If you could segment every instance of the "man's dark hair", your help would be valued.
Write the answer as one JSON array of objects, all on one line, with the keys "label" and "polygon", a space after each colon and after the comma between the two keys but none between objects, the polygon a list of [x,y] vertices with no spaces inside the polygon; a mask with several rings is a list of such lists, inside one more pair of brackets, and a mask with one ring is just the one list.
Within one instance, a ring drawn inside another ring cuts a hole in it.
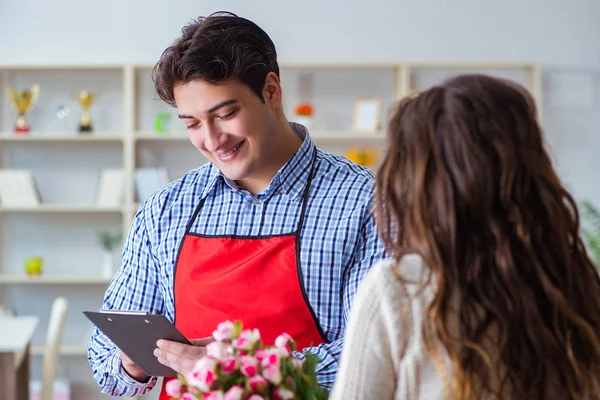
[{"label": "man's dark hair", "polygon": [[164,51],[154,68],[152,75],[156,90],[161,99],[171,105],[175,105],[173,90],[177,84],[198,80],[216,84],[233,78],[245,84],[264,102],[262,92],[267,74],[273,72],[279,76],[276,50],[274,44],[266,32],[253,22],[229,12],[218,12],[205,17],[199,17],[183,28],[181,36],[169,47]]}]

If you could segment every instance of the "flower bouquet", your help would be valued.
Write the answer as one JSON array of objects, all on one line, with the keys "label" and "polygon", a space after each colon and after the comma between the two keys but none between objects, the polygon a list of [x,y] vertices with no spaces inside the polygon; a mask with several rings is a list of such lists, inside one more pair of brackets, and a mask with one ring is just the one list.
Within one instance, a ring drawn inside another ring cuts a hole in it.
[{"label": "flower bouquet", "polygon": [[261,341],[259,330],[243,330],[242,323],[226,321],[218,325],[213,334],[215,340],[206,346],[206,355],[197,362],[193,370],[185,376],[179,375],[179,379],[170,380],[166,386],[167,393],[172,399],[185,400],[258,400],[269,399],[286,400],[290,399],[319,400],[328,398],[328,392],[317,383],[315,369],[319,361],[315,355],[307,353],[303,361],[292,354],[296,349],[296,343],[292,337],[284,333],[277,338],[274,346],[267,346]]}]

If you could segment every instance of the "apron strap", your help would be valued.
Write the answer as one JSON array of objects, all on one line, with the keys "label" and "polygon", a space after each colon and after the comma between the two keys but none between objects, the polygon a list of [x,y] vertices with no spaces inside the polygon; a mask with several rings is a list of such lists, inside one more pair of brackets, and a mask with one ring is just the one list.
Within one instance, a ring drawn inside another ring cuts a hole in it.
[{"label": "apron strap", "polygon": [[186,225],[185,235],[189,234],[192,227],[199,213],[205,202],[206,198],[207,197],[205,197],[201,199],[188,222],[187,227]]},{"label": "apron strap", "polygon": [[315,147],[311,163],[311,169],[308,181],[305,188],[302,198],[302,207],[301,212],[296,231],[296,234],[298,237],[303,225],[306,209],[308,202],[309,194],[311,186],[312,180],[313,180],[316,169],[315,167],[316,163],[317,150]]},{"label": "apron strap", "polygon": [[[297,224],[296,233],[298,235],[302,228],[304,220],[312,181],[314,177],[316,169],[315,166],[316,165],[317,149],[313,147],[313,154],[311,162],[311,169],[308,181],[305,187],[302,197],[302,207],[300,216]],[[196,207],[186,227],[185,235],[189,234],[194,223],[206,200],[206,196],[200,200],[200,201]],[[264,210],[263,208],[261,219],[261,226],[264,219]],[[258,234],[260,237],[260,231],[261,227],[259,225],[259,230]]]}]

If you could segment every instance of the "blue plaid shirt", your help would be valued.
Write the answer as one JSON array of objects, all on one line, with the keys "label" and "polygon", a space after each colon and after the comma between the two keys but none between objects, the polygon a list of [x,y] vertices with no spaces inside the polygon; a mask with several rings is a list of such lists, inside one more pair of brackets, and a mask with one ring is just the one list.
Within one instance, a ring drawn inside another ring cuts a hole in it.
[{"label": "blue plaid shirt", "polygon": [[[360,281],[376,262],[385,257],[383,246],[377,235],[373,211],[374,178],[372,172],[341,157],[317,150],[305,129],[301,125],[291,124],[295,131],[304,141],[298,151],[279,171],[265,190],[254,197],[225,178],[212,162],[188,173],[145,201],[133,220],[123,252],[122,265],[107,289],[103,305],[104,309],[159,311],[172,322],[174,318],[173,273],[179,246],[187,225],[199,201],[206,197],[205,203],[191,231],[211,235],[277,235],[294,231],[300,216],[303,190],[308,181],[314,152],[317,152],[314,177],[310,190],[304,223],[300,238],[300,253],[303,278],[308,299],[329,342],[309,349],[322,360],[317,369],[319,383],[330,390],[334,382],[351,304]],[[94,327],[88,351],[88,357],[95,379],[103,391],[115,396],[134,396],[146,393],[156,384],[156,377],[146,383],[139,383],[128,376],[121,367],[119,351],[110,340]]]}]

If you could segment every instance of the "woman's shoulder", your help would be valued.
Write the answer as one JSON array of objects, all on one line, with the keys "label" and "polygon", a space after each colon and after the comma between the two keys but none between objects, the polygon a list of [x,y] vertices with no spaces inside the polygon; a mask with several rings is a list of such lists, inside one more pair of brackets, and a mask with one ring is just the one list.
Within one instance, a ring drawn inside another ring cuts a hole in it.
[{"label": "woman's shoulder", "polygon": [[363,295],[374,296],[392,301],[398,301],[409,294],[413,294],[415,289],[419,287],[426,282],[427,276],[427,272],[422,257],[416,254],[407,254],[399,260],[391,259],[386,259],[382,260],[373,266],[360,284],[360,290]]},{"label": "woman's shoulder", "polygon": [[393,282],[417,283],[424,277],[427,272],[424,262],[421,256],[417,254],[412,253],[404,255],[399,261],[391,258],[382,260],[377,263],[371,268],[364,281],[373,284],[378,281]]}]

